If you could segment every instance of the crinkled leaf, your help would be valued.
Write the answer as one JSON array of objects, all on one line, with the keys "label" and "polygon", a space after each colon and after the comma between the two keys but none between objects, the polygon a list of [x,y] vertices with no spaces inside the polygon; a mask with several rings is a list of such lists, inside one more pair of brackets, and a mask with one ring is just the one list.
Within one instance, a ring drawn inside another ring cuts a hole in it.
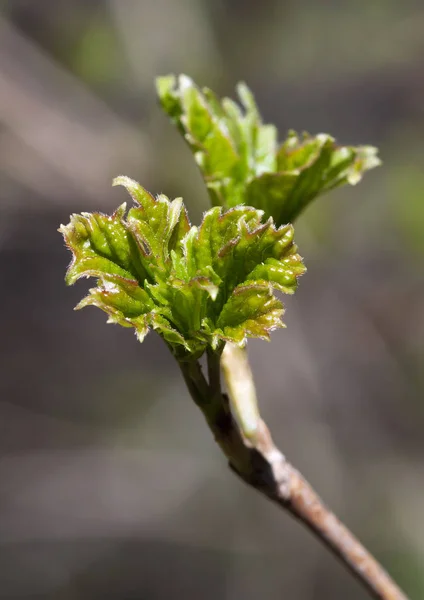
[{"label": "crinkled leaf", "polygon": [[72,215],[70,223],[66,226],[62,225],[60,230],[63,235],[66,243],[73,253],[73,259],[67,271],[66,280],[68,284],[72,284],[82,276],[99,276],[104,272],[115,274],[128,279],[132,279],[138,276],[145,277],[145,272],[138,253],[122,221],[126,208],[126,204],[122,204],[113,215],[109,216],[98,213],[85,213]]},{"label": "crinkled leaf", "polygon": [[[294,132],[290,132],[287,141],[280,147],[277,157],[277,174],[289,174],[294,175],[291,186],[281,192],[280,212],[276,214],[276,221],[281,222],[293,222],[306,206],[318,196],[330,190],[348,183],[354,185],[358,183],[366,171],[379,165],[380,161],[377,156],[377,149],[370,146],[348,147],[340,147],[336,145],[334,138],[325,134],[320,134],[314,137],[305,134],[301,137]],[[262,182],[255,191],[257,196],[263,195],[268,186]],[[270,185],[271,190],[275,190],[279,184],[274,180]],[[253,190],[248,190],[249,199]]]},{"label": "crinkled leaf", "polygon": [[274,289],[293,294],[297,284],[297,279],[305,270],[293,240],[293,229],[290,224],[276,229],[272,220],[263,221],[263,212],[250,207],[238,207],[225,211],[219,206],[206,211],[200,227],[191,227],[181,198],[170,202],[165,196],[153,197],[130,178],[120,177],[114,183],[125,185],[136,203],[126,214],[124,205],[111,216],[95,214],[72,215],[70,224],[59,228],[73,256],[66,278],[69,285],[82,276],[97,278],[97,284],[76,308],[93,305],[108,313],[108,321],[135,329],[138,339],[142,341],[149,329],[155,329],[174,349],[200,355],[208,345],[216,347],[221,340],[244,344],[247,337],[269,338],[270,331],[282,325],[283,305],[273,294]]},{"label": "crinkled leaf", "polygon": [[288,294],[292,294],[296,291],[297,285],[297,279],[304,271],[303,264],[300,262],[297,254],[292,254],[281,260],[273,258],[268,258],[262,263],[257,265],[249,274],[249,279],[253,281],[258,281],[262,280],[270,282],[274,288]]},{"label": "crinkled leaf", "polygon": [[237,88],[242,107],[226,97],[220,100],[207,88],[201,90],[185,75],[171,76],[157,78],[157,91],[162,106],[188,142],[205,180],[212,203],[227,208],[243,204],[262,209],[267,217],[272,216],[277,225],[294,221],[307,205],[316,197],[334,188],[348,183],[355,186],[366,171],[380,164],[376,149],[370,146],[347,147],[337,146],[333,137],[324,134],[299,136],[294,132],[289,132],[287,139],[279,146],[277,140],[277,130],[273,125],[263,124],[253,96],[248,87],[241,82]]},{"label": "crinkled leaf", "polygon": [[281,301],[274,296],[271,285],[262,283],[253,283],[251,284],[238,286],[231,295],[222,310],[217,322],[217,337],[229,341],[242,344],[247,336],[269,340],[269,335],[272,330],[284,326],[281,319],[284,310]]},{"label": "crinkled leaf", "polygon": [[154,304],[148,294],[133,280],[127,280],[119,276],[110,277],[106,275],[98,280],[98,286],[90,290],[88,295],[77,305],[76,310],[90,305],[98,307],[108,314],[108,322],[120,324],[125,327],[134,327],[137,337],[142,342],[148,331],[149,322],[146,316],[154,309]]},{"label": "crinkled leaf", "polygon": [[153,277],[152,269],[159,269],[164,272],[169,272],[170,266],[170,253],[188,231],[190,227],[188,217],[181,198],[176,199],[170,202],[166,196],[159,195],[156,199],[136,182],[127,177],[121,176],[114,180],[114,185],[123,185],[131,195],[136,205],[129,210],[125,227],[138,248],[141,262],[149,275]]}]

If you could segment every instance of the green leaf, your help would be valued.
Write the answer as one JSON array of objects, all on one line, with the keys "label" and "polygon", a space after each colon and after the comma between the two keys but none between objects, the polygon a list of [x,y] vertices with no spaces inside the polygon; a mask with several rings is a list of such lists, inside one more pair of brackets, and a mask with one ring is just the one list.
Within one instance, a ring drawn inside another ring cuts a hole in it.
[{"label": "green leaf", "polygon": [[126,209],[126,204],[122,204],[113,215],[109,216],[98,213],[85,213],[72,215],[69,225],[61,226],[60,230],[64,236],[66,243],[73,252],[73,259],[68,269],[66,278],[67,284],[72,284],[82,276],[100,276],[104,271],[129,279],[135,278],[139,274],[144,277],[145,273],[137,252],[131,244],[126,229],[121,221]]},{"label": "green leaf", "polygon": [[277,225],[294,221],[310,202],[320,195],[344,184],[355,185],[360,181],[364,173],[380,164],[376,149],[370,146],[338,146],[331,136],[323,134],[312,136],[305,134],[301,136],[292,131],[279,147],[277,140],[277,131],[274,126],[263,123],[252,93],[243,82],[238,85],[237,90],[242,106],[227,98],[220,100],[207,88],[200,90],[189,77],[183,75],[157,78],[157,91],[161,105],[187,141],[204,178],[213,205],[228,208],[243,204],[263,210],[266,217],[272,216]]},{"label": "green leaf", "polygon": [[246,336],[269,340],[269,335],[272,330],[284,326],[281,319],[284,310],[281,301],[275,297],[271,286],[264,283],[253,283],[251,284],[238,286],[234,291],[223,308],[217,322],[217,337],[240,344],[244,343]]},{"label": "green leaf", "polygon": [[270,331],[282,325],[283,305],[273,294],[275,289],[292,294],[297,287],[297,279],[305,270],[293,240],[293,228],[290,224],[276,229],[271,218],[263,222],[263,212],[250,207],[238,207],[225,211],[219,206],[206,212],[199,227],[190,226],[181,198],[171,202],[163,195],[155,198],[134,181],[120,176],[113,183],[124,185],[136,204],[127,212],[124,204],[110,216],[98,214],[73,215],[69,224],[59,228],[73,257],[66,276],[67,283],[72,284],[80,277],[95,277],[98,283],[76,307],[95,306],[107,313],[109,322],[133,328],[139,340],[143,340],[150,328],[158,332],[176,353],[202,354],[208,345],[215,348],[224,340],[243,345],[248,337],[269,338]]},{"label": "green leaf", "polygon": [[77,305],[76,310],[90,305],[98,307],[108,314],[108,323],[116,323],[126,327],[134,327],[138,339],[142,341],[147,333],[149,322],[146,316],[151,312],[154,307],[152,300],[144,290],[133,280],[128,280],[119,276],[110,277],[106,274],[98,280],[98,287],[90,290],[88,295]]}]

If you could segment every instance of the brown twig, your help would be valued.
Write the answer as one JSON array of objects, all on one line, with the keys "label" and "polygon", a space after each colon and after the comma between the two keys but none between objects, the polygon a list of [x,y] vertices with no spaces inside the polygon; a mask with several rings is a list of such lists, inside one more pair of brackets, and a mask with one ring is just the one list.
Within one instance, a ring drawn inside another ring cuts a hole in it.
[{"label": "brown twig", "polygon": [[262,493],[289,512],[313,532],[321,542],[325,544],[358,579],[373,597],[382,600],[408,600],[406,596],[377,561],[325,505],[309,484],[295,468],[290,464],[274,444],[269,431],[263,420],[259,420],[257,434],[251,441],[243,436],[231,412],[227,396],[220,391],[219,368],[220,355],[209,352],[208,357],[208,377],[214,379],[207,382],[197,361],[181,362],[180,367],[192,397],[202,411],[215,438],[228,460],[231,468],[248,484]]}]

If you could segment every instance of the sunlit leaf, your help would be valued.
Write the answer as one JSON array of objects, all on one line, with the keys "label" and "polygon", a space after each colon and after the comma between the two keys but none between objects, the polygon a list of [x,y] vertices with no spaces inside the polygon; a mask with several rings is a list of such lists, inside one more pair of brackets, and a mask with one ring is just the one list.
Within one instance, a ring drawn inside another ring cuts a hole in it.
[{"label": "sunlit leaf", "polygon": [[128,212],[124,204],[112,215],[93,214],[73,215],[69,224],[59,228],[73,256],[66,278],[69,285],[81,277],[95,277],[98,283],[79,304],[77,308],[93,305],[107,313],[109,322],[134,328],[138,339],[142,342],[149,329],[154,329],[176,352],[200,355],[208,345],[215,347],[222,341],[231,341],[243,345],[248,337],[268,338],[271,330],[282,326],[283,305],[274,295],[274,289],[293,294],[298,279],[305,269],[293,240],[293,228],[290,224],[276,229],[272,219],[263,220],[263,212],[250,207],[237,207],[226,211],[218,206],[207,211],[199,227],[190,226],[181,198],[171,202],[163,195],[155,198],[134,181],[120,176],[114,183],[124,185],[136,203]]},{"label": "sunlit leaf", "polygon": [[256,337],[268,340],[271,331],[280,327],[284,327],[281,318],[284,311],[282,303],[273,295],[272,287],[263,283],[253,283],[251,284],[238,286],[231,295],[224,306],[217,322],[218,336],[225,340],[237,343],[243,343],[246,337]]},{"label": "sunlit leaf", "polygon": [[277,225],[293,222],[309,203],[318,196],[344,184],[354,185],[360,181],[364,173],[380,164],[376,149],[370,146],[338,146],[331,136],[323,134],[312,136],[308,134],[299,135],[292,131],[280,146],[277,140],[277,131],[274,126],[263,123],[252,93],[245,84],[240,83],[237,88],[241,106],[227,98],[219,99],[207,88],[200,90],[189,77],[182,75],[178,77],[170,76],[157,78],[157,91],[162,107],[176,125],[188,143],[205,180],[212,204],[229,208],[240,204],[249,205],[264,211],[266,217],[272,216]]}]

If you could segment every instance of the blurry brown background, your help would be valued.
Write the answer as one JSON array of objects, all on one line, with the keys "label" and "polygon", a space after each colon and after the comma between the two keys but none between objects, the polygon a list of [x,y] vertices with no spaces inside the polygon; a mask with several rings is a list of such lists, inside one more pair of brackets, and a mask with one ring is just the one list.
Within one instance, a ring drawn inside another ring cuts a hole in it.
[{"label": "blurry brown background", "polygon": [[0,324],[1,346],[0,413],[0,593],[1,599],[119,600],[160,600],[165,598],[339,600],[366,599],[364,591],[304,529],[242,484],[227,469],[162,342],[152,333],[142,346],[129,331],[105,324],[105,315],[96,310],[72,311],[89,282],[66,289],[63,279],[69,256],[56,229],[74,211],[111,210],[125,199],[124,190],[110,188],[112,178],[121,173],[137,178],[151,191],[184,196],[194,223],[207,207],[207,196],[189,151],[156,104],[153,80],[156,75],[182,71],[221,94],[233,95],[236,82],[243,78],[252,87],[266,120],[278,124],[282,137],[288,128],[331,133],[342,143],[369,143],[380,147],[384,166],[366,176],[360,187],[337,191],[310,208],[297,227],[297,240],[308,267],[296,297],[287,300],[287,329],[274,334],[272,344],[250,343],[262,409],[284,451],[416,600],[424,597],[424,268],[424,3],[420,0],[317,1],[229,0],[3,0],[0,4]]}]

